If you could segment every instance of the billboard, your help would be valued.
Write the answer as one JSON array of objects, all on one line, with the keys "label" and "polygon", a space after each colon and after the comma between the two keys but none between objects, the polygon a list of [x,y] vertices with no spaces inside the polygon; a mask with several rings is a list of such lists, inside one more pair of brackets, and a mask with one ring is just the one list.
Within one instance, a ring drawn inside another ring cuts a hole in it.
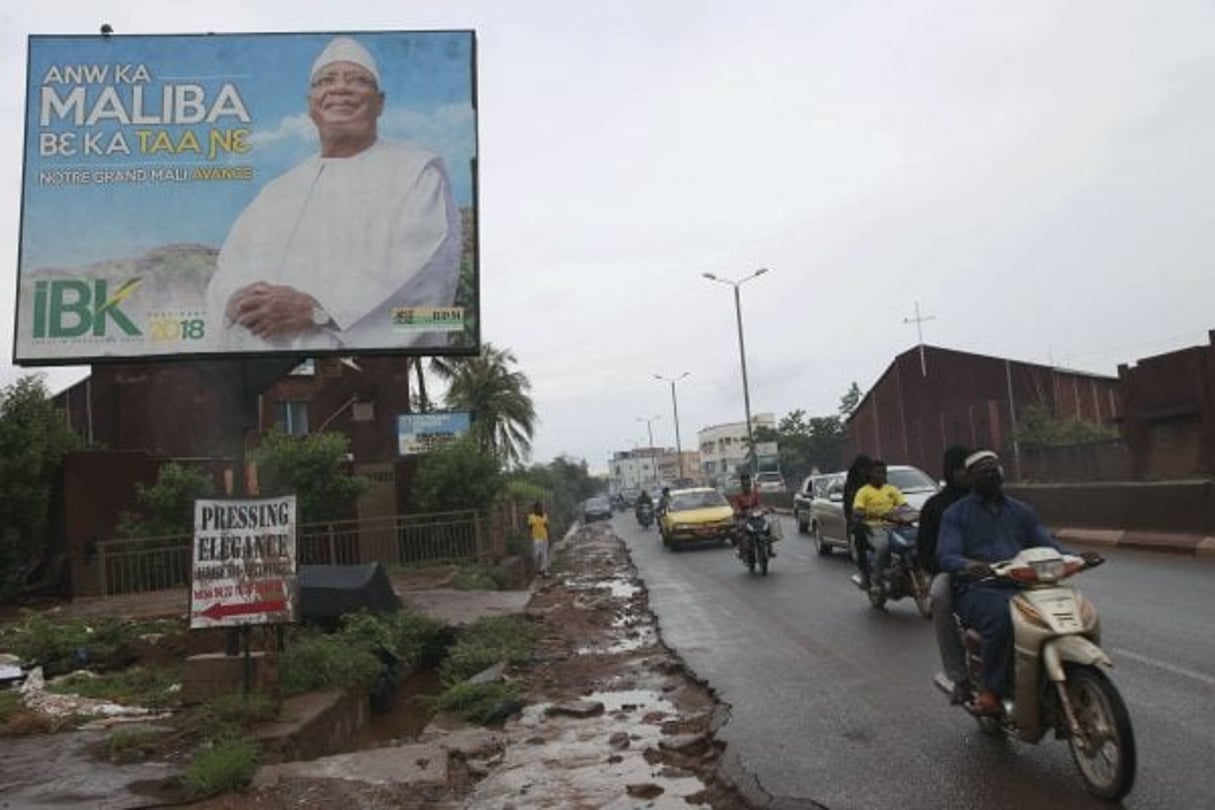
[{"label": "billboard", "polygon": [[469,412],[441,412],[437,413],[405,414],[398,415],[398,454],[403,455],[412,455],[426,453],[445,443],[466,435],[469,431],[471,422]]},{"label": "billboard", "polygon": [[297,354],[468,354],[479,345],[476,187],[477,136],[474,31],[157,36],[32,36],[29,40],[22,204],[14,362],[26,365],[81,363],[108,359]]},{"label": "billboard", "polygon": [[200,499],[195,501],[190,610],[190,629],[295,621],[297,586],[297,521],[296,496],[271,498],[239,499]]}]

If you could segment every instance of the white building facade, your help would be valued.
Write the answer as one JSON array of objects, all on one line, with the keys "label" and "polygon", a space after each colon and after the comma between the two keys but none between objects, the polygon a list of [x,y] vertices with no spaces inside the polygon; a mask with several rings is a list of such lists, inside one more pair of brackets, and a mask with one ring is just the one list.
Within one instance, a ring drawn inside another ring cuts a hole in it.
[{"label": "white building facade", "polygon": [[[745,466],[747,458],[747,428],[745,420],[702,428],[697,432],[702,472],[706,481],[717,486],[724,486],[733,478],[737,477],[739,468]],[[752,430],[765,427],[775,430],[776,422],[774,414],[770,413],[752,414]]]},{"label": "white building facade", "polygon": [[659,485],[661,481],[661,467],[664,451],[658,448],[640,448],[628,451],[616,451],[609,463],[609,491],[612,496],[625,491],[636,492],[644,488],[648,489]]}]

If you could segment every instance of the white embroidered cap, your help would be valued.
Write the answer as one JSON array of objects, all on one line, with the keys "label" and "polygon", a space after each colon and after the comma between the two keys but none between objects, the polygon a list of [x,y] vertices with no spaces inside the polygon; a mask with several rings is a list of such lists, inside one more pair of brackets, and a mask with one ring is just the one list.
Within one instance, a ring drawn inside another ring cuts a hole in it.
[{"label": "white embroidered cap", "polygon": [[989,450],[979,450],[966,457],[964,464],[966,469],[969,470],[979,463],[985,460],[999,461],[997,454]]},{"label": "white embroidered cap", "polygon": [[379,86],[380,76],[374,58],[366,48],[351,37],[345,36],[337,36],[330,42],[317,58],[312,67],[310,75],[310,80],[314,78],[323,67],[336,62],[348,62],[359,65],[369,71]]}]

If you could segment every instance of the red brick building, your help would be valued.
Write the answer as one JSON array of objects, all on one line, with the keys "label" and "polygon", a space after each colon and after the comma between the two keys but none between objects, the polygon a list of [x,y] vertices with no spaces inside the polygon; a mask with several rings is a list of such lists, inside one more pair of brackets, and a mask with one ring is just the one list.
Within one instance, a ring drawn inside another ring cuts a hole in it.
[{"label": "red brick building", "polygon": [[1215,475],[1215,329],[1208,333],[1208,344],[1142,359],[1133,365],[1121,365],[1118,370],[1122,388],[1125,411],[1123,432],[1130,449],[1132,472],[1136,479],[1173,479]]},{"label": "red brick building", "polygon": [[1014,441],[1016,415],[1029,405],[1046,405],[1060,421],[1076,419],[1113,426],[1122,416],[1119,379],[925,345],[911,349],[897,356],[847,419],[849,458],[860,452],[894,463],[911,464],[938,476],[944,449],[954,443],[994,449],[1005,455],[1010,474],[1019,476]]}]

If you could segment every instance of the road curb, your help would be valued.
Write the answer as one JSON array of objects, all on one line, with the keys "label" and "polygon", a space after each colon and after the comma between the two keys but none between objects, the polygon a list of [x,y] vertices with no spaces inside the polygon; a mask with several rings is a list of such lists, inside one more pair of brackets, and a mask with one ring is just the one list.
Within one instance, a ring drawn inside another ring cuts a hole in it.
[{"label": "road curb", "polygon": [[1215,537],[1193,534],[1170,532],[1155,532],[1131,530],[1073,528],[1055,529],[1056,536],[1062,543],[1110,548],[1124,548],[1189,556],[1215,557]]}]

